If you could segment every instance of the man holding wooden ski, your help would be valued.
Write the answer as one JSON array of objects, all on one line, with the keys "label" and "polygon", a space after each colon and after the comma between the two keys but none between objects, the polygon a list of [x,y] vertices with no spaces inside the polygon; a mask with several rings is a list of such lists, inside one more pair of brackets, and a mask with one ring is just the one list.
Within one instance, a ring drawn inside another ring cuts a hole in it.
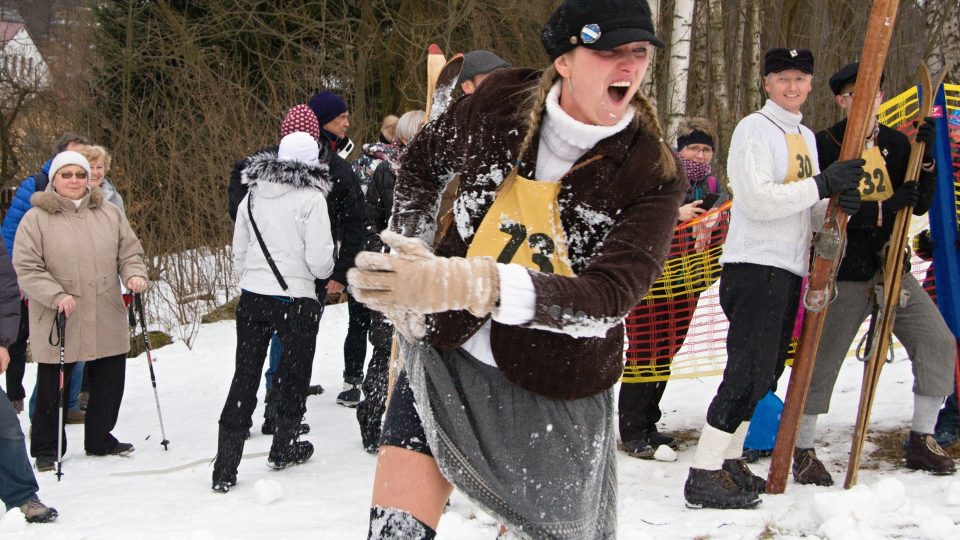
[{"label": "man holding wooden ski", "polygon": [[754,408],[773,384],[777,363],[785,359],[795,323],[802,278],[808,271],[809,247],[815,227],[822,223],[829,195],[839,193],[840,206],[848,213],[855,213],[861,198],[855,189],[863,172],[861,159],[835,163],[820,173],[814,133],[801,124],[801,108],[812,89],[813,55],[809,50],[778,48],[766,52],[764,64],[764,87],[769,99],[761,110],[742,119],[732,135],[727,164],[734,199],[728,234],[721,262],[720,303],[730,323],[727,338],[728,359],[721,384],[711,404],[683,493],[689,507],[748,508],[758,505],[766,482],[752,473],[741,458],[743,445]]},{"label": "man holding wooden ski", "polygon": [[[878,123],[874,115],[873,126],[868,131],[862,154],[866,163],[860,190],[863,202],[858,212],[851,214],[847,227],[847,247],[837,277],[837,296],[827,313],[797,440],[793,463],[794,480],[800,484],[833,485],[833,479],[813,450],[817,416],[828,412],[831,395],[842,363],[860,327],[877,303],[876,287],[882,287],[883,258],[897,212],[909,206],[917,216],[927,213],[933,198],[936,182],[934,154],[935,129],[932,119],[927,118],[920,125],[915,139],[926,145],[919,179],[905,179],[911,148],[908,138],[898,131]],[[914,405],[912,427],[907,447],[906,467],[940,474],[953,474],[956,466],[931,436],[943,398],[953,392],[954,376],[955,340],[937,308],[907,267],[903,276],[900,302],[896,309],[893,332],[904,346],[913,363],[914,383]],[[859,63],[851,63],[836,73],[828,80],[836,102],[847,114],[850,110]],[[834,162],[839,154],[847,123],[846,119],[816,135],[820,166],[825,167]],[[883,91],[878,91],[875,100],[875,113],[883,99]]]}]

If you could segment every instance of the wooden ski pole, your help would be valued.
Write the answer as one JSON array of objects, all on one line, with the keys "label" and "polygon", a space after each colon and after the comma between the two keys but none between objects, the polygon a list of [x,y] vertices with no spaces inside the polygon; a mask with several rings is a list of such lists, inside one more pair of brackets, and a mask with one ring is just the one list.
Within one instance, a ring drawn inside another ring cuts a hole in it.
[{"label": "wooden ski pole", "polygon": [[[883,278],[883,294],[882,303],[878,311],[880,318],[877,327],[876,344],[865,365],[858,412],[844,486],[848,489],[857,483],[860,463],[876,390],[887,353],[898,306],[900,302],[902,279],[907,250],[906,248],[909,234],[909,226],[912,215],[912,207],[905,207],[897,213],[886,254]],[[931,85],[930,75],[925,65],[920,65],[919,76],[923,93],[918,114],[920,121],[930,113],[936,86]],[[917,181],[920,175],[925,144],[920,142],[914,142],[907,168],[906,181]]]},{"label": "wooden ski pole", "polygon": [[[838,208],[838,195],[833,195],[831,199],[824,225],[814,241],[814,258],[808,281],[808,289],[803,300],[806,310],[801,337],[795,356],[785,402],[767,481],[766,492],[776,494],[784,492],[792,461],[799,423],[804,408],[828,303],[834,292],[836,275],[845,245],[845,230],[848,216]],[[873,112],[873,105],[878,88],[894,26],[899,0],[875,0],[871,10],[851,109],[838,160],[842,161],[859,158]]]}]

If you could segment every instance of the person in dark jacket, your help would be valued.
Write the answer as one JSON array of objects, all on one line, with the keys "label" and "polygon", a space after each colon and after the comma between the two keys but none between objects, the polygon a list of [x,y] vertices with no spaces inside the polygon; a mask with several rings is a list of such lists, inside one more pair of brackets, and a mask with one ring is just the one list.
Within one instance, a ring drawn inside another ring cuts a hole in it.
[{"label": "person in dark jacket", "polygon": [[[8,510],[18,506],[25,516],[27,522],[45,523],[55,520],[58,515],[57,510],[41,503],[37,495],[39,488],[28,458],[24,435],[20,427],[16,411],[4,391],[0,389],[0,498]],[[5,251],[0,254],[0,373],[6,371],[10,360],[9,347],[17,338],[20,314],[20,299],[17,277],[8,255]]]},{"label": "person in dark jacket", "polygon": [[[664,44],[655,36],[650,8],[645,1],[567,0],[555,10],[540,35],[551,62],[546,70],[500,69],[419,132],[402,158],[389,230],[381,234],[391,253],[362,252],[348,277],[357,299],[388,315],[406,339],[399,340],[398,353],[406,364],[398,376],[384,422],[374,484],[369,538],[433,538],[445,503],[454,486],[510,529],[530,538],[612,538],[616,536],[616,472],[613,388],[622,373],[623,319],[661,273],[687,183],[663,137],[654,108],[639,91],[654,48]],[[456,174],[461,177],[452,220],[432,252],[439,202],[446,184]],[[417,315],[427,318],[422,328],[410,327]]]},{"label": "person in dark jacket", "polygon": [[[672,359],[683,346],[701,293],[708,288],[716,278],[695,284],[687,277],[678,292],[669,291],[663,280],[673,278],[668,271],[653,288],[654,292],[631,311],[627,318],[628,327],[633,326],[635,330],[627,333],[628,345],[624,360],[654,370],[656,374],[669,376]],[[677,448],[676,438],[659,431],[656,424],[662,416],[660,405],[668,380],[634,382],[625,377],[621,385],[618,400],[619,428],[624,452],[633,457],[650,460],[660,445]],[[716,137],[711,123],[702,117],[682,120],[678,128],[677,146],[679,158],[690,184],[684,202],[679,211],[679,222],[689,222],[710,209],[702,206],[707,195],[716,196],[711,207],[721,205],[727,194],[725,188],[711,172]],[[683,268],[684,258],[710,248],[719,254],[722,239],[705,219],[696,225],[698,236],[707,239],[697,243],[689,233],[695,227],[685,227],[682,233],[675,232],[667,268]],[[709,263],[716,264],[716,258],[710,258]],[[689,266],[690,275],[697,271]]]},{"label": "person in dark jacket", "polygon": [[[833,485],[832,477],[814,452],[815,428],[818,415],[828,413],[832,391],[842,363],[860,327],[876,305],[875,287],[883,281],[883,258],[897,213],[903,209],[911,209],[914,215],[923,215],[930,209],[936,186],[936,165],[933,155],[936,130],[931,119],[924,119],[917,132],[916,141],[926,143],[919,180],[906,177],[911,148],[908,137],[875,121],[864,145],[863,156],[867,163],[860,187],[863,203],[859,211],[852,215],[847,226],[847,247],[836,278],[837,297],[831,304],[825,320],[795,450],[793,470],[795,480],[801,484]],[[953,474],[955,463],[940,447],[932,436],[942,402],[954,389],[955,340],[933,301],[923,290],[907,267],[903,269],[901,301],[896,310],[893,332],[904,346],[913,364],[914,382],[913,421],[907,447],[907,468],[924,470],[939,474]],[[838,159],[847,123],[845,119],[816,135],[820,166],[825,167]],[[848,114],[860,63],[851,63],[840,70],[828,80],[837,104]],[[883,92],[877,91],[875,108],[882,104]]]},{"label": "person in dark jacket", "polygon": [[[358,180],[350,164],[338,154],[347,142],[347,131],[350,125],[349,119],[350,115],[346,102],[338,95],[330,91],[322,91],[312,96],[308,104],[316,115],[320,128],[321,147],[328,150],[331,175],[355,187],[358,193],[353,193],[355,205],[351,210],[358,212],[350,222],[343,220],[334,223],[334,235],[340,242],[340,250],[336,270],[326,286],[327,294],[339,294],[345,291],[346,280],[344,274],[363,245],[363,193]],[[369,323],[366,310],[348,295],[348,308],[349,314],[348,333],[344,343],[344,356],[343,387],[337,398],[338,403],[347,407],[356,407],[361,397],[360,387],[363,380],[363,367],[366,350],[366,333]]]},{"label": "person in dark jacket", "polygon": [[[383,415],[385,410],[388,379],[388,366],[394,327],[391,321],[378,311],[370,310],[370,322],[369,339],[374,349],[362,384],[363,398],[357,406],[357,415],[364,449],[370,453],[376,453],[378,449]],[[366,251],[387,252],[377,233],[386,229],[393,209],[394,191],[400,156],[423,124],[426,114],[422,109],[406,112],[399,120],[395,129],[398,151],[384,158],[375,170],[366,193]],[[363,309],[369,308],[358,302]]]},{"label": "person in dark jacket", "polygon": [[[19,184],[0,228],[8,256],[12,256],[16,233],[20,222],[31,206],[30,199],[35,192],[41,192],[47,187],[52,158],[43,164],[40,172],[26,178]],[[29,323],[26,298],[21,299],[19,328],[16,340],[9,346],[10,362],[6,374],[7,392],[11,402],[18,413],[24,410],[25,391],[22,385],[26,361],[26,356],[29,334]],[[54,145],[53,152],[54,156],[65,150],[78,150],[91,143],[88,139],[78,134],[67,132],[60,135]]]}]

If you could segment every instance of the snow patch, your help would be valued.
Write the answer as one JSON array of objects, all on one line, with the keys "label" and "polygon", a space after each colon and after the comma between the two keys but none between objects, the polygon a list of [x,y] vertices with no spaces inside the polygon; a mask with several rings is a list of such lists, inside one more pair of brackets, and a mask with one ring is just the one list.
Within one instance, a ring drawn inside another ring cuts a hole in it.
[{"label": "snow patch", "polygon": [[25,530],[27,527],[25,516],[19,508],[20,507],[14,507],[6,512],[0,519],[0,532],[6,533],[9,532],[16,532]]},{"label": "snow patch", "polygon": [[678,459],[677,453],[673,449],[666,445],[660,445],[655,452],[653,456],[655,460],[665,462],[672,462]]}]

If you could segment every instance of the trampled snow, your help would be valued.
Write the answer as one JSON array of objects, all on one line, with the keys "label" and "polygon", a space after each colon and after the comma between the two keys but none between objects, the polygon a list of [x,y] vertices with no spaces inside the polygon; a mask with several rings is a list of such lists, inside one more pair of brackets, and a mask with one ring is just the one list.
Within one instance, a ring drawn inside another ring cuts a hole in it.
[{"label": "trampled snow", "polygon": [[[309,462],[277,472],[268,468],[265,458],[271,439],[259,433],[263,404],[255,412],[253,435],[247,442],[237,484],[228,494],[215,493],[211,489],[211,461],[216,451],[217,421],[231,379],[236,338],[233,320],[201,326],[192,351],[179,342],[155,351],[156,371],[169,451],[163,449],[145,356],[128,361],[125,395],[115,436],[137,447],[129,457],[87,457],[82,450],[83,425],[67,425],[70,446],[63,462],[64,478],[58,483],[53,473],[38,473],[41,500],[59,510],[60,518],[53,524],[24,524],[16,508],[0,521],[0,538],[217,540],[234,539],[365,538],[376,458],[363,451],[354,411],[337,405],[334,398],[342,383],[342,346],[347,324],[346,304],[329,306],[323,315],[312,381],[324,385],[326,393],[308,399],[307,420],[316,452]],[[619,453],[619,539],[709,539],[800,538],[957,538],[960,533],[960,477],[935,477],[869,458],[873,446],[868,443],[858,489],[846,491],[841,487],[856,410],[862,366],[849,358],[838,380],[830,414],[819,420],[818,452],[839,485],[829,488],[788,484],[786,495],[763,495],[764,502],[755,510],[722,511],[686,509],[683,499],[683,484],[692,461],[694,441],[685,443],[674,462],[635,459]],[[700,429],[719,377],[671,381],[664,396],[661,429],[673,433]],[[910,365],[900,348],[897,361],[885,367],[874,408],[872,427],[908,431],[912,408]],[[437,537],[461,540],[494,540],[498,524],[456,492],[441,522]],[[29,396],[35,377],[35,365],[29,364],[25,384]],[[750,466],[764,477],[769,459]],[[24,414],[19,415],[25,433],[30,425]],[[781,397],[790,373],[781,379]]]}]

